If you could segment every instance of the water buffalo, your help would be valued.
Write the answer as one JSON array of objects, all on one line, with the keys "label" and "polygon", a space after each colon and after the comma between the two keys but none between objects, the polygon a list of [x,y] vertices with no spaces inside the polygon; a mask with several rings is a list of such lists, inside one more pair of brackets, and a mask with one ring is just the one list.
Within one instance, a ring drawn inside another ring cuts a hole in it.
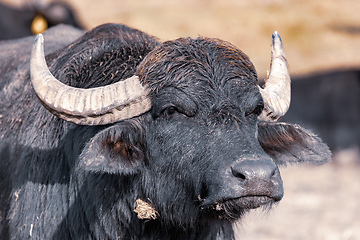
[{"label": "water buffalo", "polygon": [[45,4],[36,3],[20,7],[15,7],[4,3],[0,3],[0,40],[5,40],[25,37],[42,31],[59,24],[67,24],[79,28],[83,28],[82,24],[79,22],[73,9],[70,5],[64,2],[58,1]]},{"label": "water buffalo", "polygon": [[179,39],[161,43],[155,38],[137,30],[119,24],[105,24],[87,32],[61,26],[52,29],[36,37],[30,58],[31,37],[0,45],[1,69],[0,117],[1,124],[0,161],[1,193],[0,198],[1,236],[8,239],[234,239],[233,222],[241,218],[250,209],[271,206],[283,198],[283,187],[278,165],[306,162],[321,164],[327,162],[330,157],[330,150],[317,136],[299,126],[275,121],[287,112],[290,101],[290,79],[281,39],[278,33],[274,32],[270,75],[263,89],[259,86],[255,68],[247,56],[228,42],[204,37]]}]

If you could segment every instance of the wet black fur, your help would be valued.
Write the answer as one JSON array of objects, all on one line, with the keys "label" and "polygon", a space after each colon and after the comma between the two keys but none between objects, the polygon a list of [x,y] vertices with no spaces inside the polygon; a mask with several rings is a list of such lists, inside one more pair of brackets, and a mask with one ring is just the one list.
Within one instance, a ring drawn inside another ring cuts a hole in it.
[{"label": "wet black fur", "polygon": [[[87,88],[106,85],[136,74],[149,89],[153,108],[142,116],[106,126],[78,126],[56,118],[40,104],[30,84],[29,75],[29,51],[20,56],[6,56],[6,70],[1,68],[0,117],[1,124],[0,163],[0,234],[3,239],[114,239],[234,239],[232,224],[248,210],[245,202],[237,198],[241,194],[236,187],[238,180],[229,173],[229,167],[235,162],[250,158],[283,164],[287,162],[325,162],[330,156],[327,146],[311,133],[297,126],[280,123],[256,122],[263,101],[257,87],[257,75],[252,64],[247,56],[230,44],[217,39],[199,38],[195,39],[185,38],[161,44],[153,37],[122,25],[107,24],[90,31],[74,40],[83,33],[75,31],[59,45],[47,50],[47,61],[52,72],[61,81],[72,86]],[[156,220],[139,220],[133,209],[137,198],[152,203],[159,215]],[[54,33],[50,32],[44,37],[46,47]],[[18,42],[31,49],[29,38]],[[274,186],[268,186],[270,192]]]}]

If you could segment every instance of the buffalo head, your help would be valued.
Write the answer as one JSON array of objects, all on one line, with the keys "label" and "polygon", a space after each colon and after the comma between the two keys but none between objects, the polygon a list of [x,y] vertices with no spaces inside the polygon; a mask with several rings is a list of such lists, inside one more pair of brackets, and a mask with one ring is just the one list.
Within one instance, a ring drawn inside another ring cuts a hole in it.
[{"label": "buffalo head", "polygon": [[[275,122],[290,108],[290,78],[282,42],[278,33],[274,32],[272,38],[271,70],[264,88],[258,85],[256,72],[249,58],[234,46],[221,40],[200,37],[196,39],[186,38],[165,42],[153,48],[137,67],[135,75],[110,85],[94,88],[75,88],[62,83],[52,75],[46,65],[43,49],[43,38],[40,34],[35,41],[31,61],[31,79],[34,90],[42,103],[50,112],[66,121],[81,125],[102,126],[84,145],[78,160],[78,168],[84,171],[111,175],[112,179],[126,179],[128,193],[120,195],[133,205],[138,198],[147,201],[157,212],[161,224],[201,229],[195,225],[211,225],[212,221],[231,222],[237,219],[247,210],[274,203],[283,197],[283,189],[278,164],[309,161],[319,164],[329,159],[329,151],[319,138],[298,126]],[[93,178],[87,189],[95,189],[100,186],[120,185],[117,180],[100,185]],[[86,202],[91,202],[91,196],[85,196]],[[97,209],[95,201],[92,209]],[[120,201],[118,196],[113,202]]]}]

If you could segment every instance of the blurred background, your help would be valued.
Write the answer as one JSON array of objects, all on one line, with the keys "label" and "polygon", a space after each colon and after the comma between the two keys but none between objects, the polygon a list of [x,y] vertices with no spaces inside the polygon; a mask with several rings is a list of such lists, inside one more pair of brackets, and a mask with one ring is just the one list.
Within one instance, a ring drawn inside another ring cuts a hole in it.
[{"label": "blurred background", "polygon": [[[274,30],[278,30],[283,40],[293,82],[292,106],[283,120],[303,125],[311,129],[329,144],[333,153],[333,162],[320,167],[310,166],[290,166],[281,168],[284,183],[285,195],[279,205],[269,212],[254,211],[246,216],[237,226],[238,239],[274,239],[355,240],[360,239],[360,71],[360,0],[352,0],[206,0],[75,0],[63,1],[67,6],[66,11],[60,7],[49,8],[53,1],[0,0],[0,38],[18,38],[21,34],[11,36],[8,29],[30,28],[35,18],[40,18],[40,29],[58,23],[58,15],[65,14],[65,20],[59,20],[86,29],[90,29],[100,24],[110,22],[123,23],[146,32],[157,37],[162,41],[170,40],[180,37],[192,37],[203,36],[219,38],[230,42],[245,52],[256,66],[260,81],[265,78],[270,63],[271,35]],[[12,25],[21,20],[27,23],[19,27]],[[39,31],[35,29],[27,29],[28,33]],[[41,18],[45,18],[45,24],[41,22]]]}]

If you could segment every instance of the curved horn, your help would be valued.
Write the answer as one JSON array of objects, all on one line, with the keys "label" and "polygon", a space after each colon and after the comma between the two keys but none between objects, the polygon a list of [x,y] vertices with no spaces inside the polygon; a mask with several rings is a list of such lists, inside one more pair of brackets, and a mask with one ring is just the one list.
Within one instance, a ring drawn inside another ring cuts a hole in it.
[{"label": "curved horn", "polygon": [[288,109],[289,109],[291,96],[291,81],[286,58],[281,38],[277,31],[275,31],[272,36],[272,49],[271,60],[270,73],[268,78],[265,82],[264,88],[259,87],[264,101],[264,110],[259,117],[260,120],[271,121],[276,121],[283,116],[284,116]]},{"label": "curved horn", "polygon": [[71,87],[62,83],[51,74],[46,64],[44,55],[43,36],[39,33],[34,42],[30,63],[31,81],[34,89],[39,99],[46,108],[55,115],[67,121],[82,125],[103,125],[116,122],[125,119],[140,115],[151,108],[151,103],[146,88],[142,86],[137,76],[133,76],[122,81],[109,85],[101,87],[86,89]]}]

